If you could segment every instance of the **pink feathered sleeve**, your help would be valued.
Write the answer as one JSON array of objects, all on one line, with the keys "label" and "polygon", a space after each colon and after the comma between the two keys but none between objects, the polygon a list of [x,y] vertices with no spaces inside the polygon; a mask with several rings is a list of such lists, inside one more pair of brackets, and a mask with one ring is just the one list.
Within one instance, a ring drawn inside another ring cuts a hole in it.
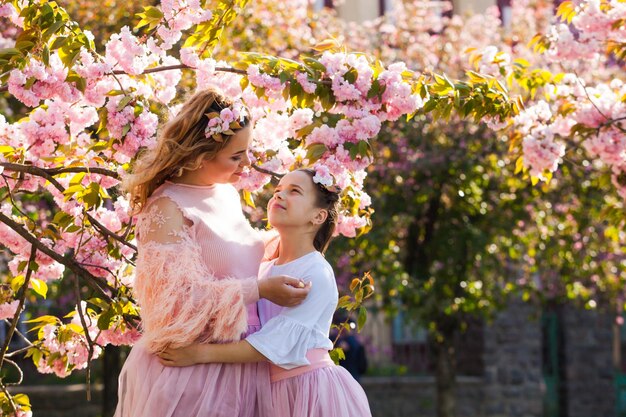
[{"label": "pink feathered sleeve", "polygon": [[244,292],[248,291],[245,281],[233,278],[218,279],[206,269],[202,260],[200,246],[190,238],[187,222],[176,205],[167,198],[160,198],[150,205],[138,219],[137,232],[140,243],[136,265],[134,292],[139,304],[143,330],[142,343],[153,353],[159,352],[169,346],[174,348],[186,346],[195,342],[203,343],[238,340],[247,328],[247,312],[244,302]]}]

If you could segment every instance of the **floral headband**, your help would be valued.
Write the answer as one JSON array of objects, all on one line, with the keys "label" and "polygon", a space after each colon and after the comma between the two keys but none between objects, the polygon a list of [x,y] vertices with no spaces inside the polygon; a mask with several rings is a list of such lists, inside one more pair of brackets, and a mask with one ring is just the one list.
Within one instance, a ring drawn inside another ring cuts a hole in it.
[{"label": "floral headband", "polygon": [[205,138],[212,138],[218,142],[223,142],[225,138],[222,135],[227,135],[231,136],[235,134],[236,130],[241,129],[245,123],[245,119],[247,115],[246,110],[242,103],[235,103],[231,107],[227,107],[218,112],[205,113],[209,121],[205,130]]},{"label": "floral headband", "polygon": [[313,182],[321,186],[330,192],[335,193],[341,193],[341,188],[336,184],[333,176],[327,167],[322,165],[317,165],[311,168],[315,174],[313,177]]}]

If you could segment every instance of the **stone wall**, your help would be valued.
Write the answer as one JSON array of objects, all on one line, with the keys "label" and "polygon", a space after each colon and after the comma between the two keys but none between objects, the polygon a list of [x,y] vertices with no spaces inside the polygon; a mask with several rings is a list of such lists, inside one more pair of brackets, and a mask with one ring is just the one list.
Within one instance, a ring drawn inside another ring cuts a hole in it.
[{"label": "stone wall", "polygon": [[86,384],[75,384],[73,385],[53,385],[31,386],[23,386],[15,387],[12,391],[16,393],[23,393],[29,396],[33,410],[33,417],[100,417],[102,408],[102,385],[93,385],[91,389],[91,401],[87,401]]},{"label": "stone wall", "polygon": [[594,311],[580,310],[569,307],[565,307],[562,314],[563,334],[564,373],[565,383],[564,388],[565,404],[568,417],[616,417],[616,403],[614,381],[614,370],[611,347],[613,342],[613,325],[611,317]]},{"label": "stone wall", "polygon": [[519,301],[514,301],[509,304],[508,308],[500,313],[493,323],[485,327],[484,336],[485,340],[484,361],[485,366],[484,409],[484,417],[541,417],[543,412],[542,407],[542,359],[541,345],[542,341],[541,324],[536,309]]},{"label": "stone wall", "polygon": [[[436,417],[436,399],[435,395],[436,389],[434,377],[425,376],[423,377],[363,377],[360,381],[368,397],[373,417]],[[482,407],[483,399],[483,379],[476,377],[458,377],[456,396],[457,415],[464,417],[483,417]]]}]

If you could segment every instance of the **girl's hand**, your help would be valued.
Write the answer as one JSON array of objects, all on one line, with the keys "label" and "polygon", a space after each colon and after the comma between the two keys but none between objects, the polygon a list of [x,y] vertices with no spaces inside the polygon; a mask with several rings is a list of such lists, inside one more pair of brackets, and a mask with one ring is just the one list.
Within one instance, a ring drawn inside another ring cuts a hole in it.
[{"label": "girl's hand", "polygon": [[201,359],[201,349],[203,345],[194,344],[180,348],[169,348],[158,354],[159,360],[160,363],[165,366],[176,367],[182,367],[191,366],[202,362]]},{"label": "girl's hand", "polygon": [[281,275],[263,279],[258,282],[259,294],[261,298],[267,299],[280,306],[290,307],[296,306],[303,302],[310,290],[311,286],[310,282],[305,284],[302,280],[288,276]]}]

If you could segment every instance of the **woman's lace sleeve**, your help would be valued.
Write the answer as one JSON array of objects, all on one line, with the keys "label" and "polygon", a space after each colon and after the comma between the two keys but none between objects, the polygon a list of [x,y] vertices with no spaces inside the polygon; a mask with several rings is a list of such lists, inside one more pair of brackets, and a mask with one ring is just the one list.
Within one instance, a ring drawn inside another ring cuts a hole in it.
[{"label": "woman's lace sleeve", "polygon": [[168,198],[160,198],[149,205],[138,219],[137,232],[139,243],[134,290],[141,312],[144,345],[152,352],[158,352],[168,347],[181,347],[196,342],[202,343],[238,340],[247,327],[247,313],[243,298],[242,280],[232,278],[218,279],[204,266],[199,245],[189,236],[190,224],[176,204]]}]

